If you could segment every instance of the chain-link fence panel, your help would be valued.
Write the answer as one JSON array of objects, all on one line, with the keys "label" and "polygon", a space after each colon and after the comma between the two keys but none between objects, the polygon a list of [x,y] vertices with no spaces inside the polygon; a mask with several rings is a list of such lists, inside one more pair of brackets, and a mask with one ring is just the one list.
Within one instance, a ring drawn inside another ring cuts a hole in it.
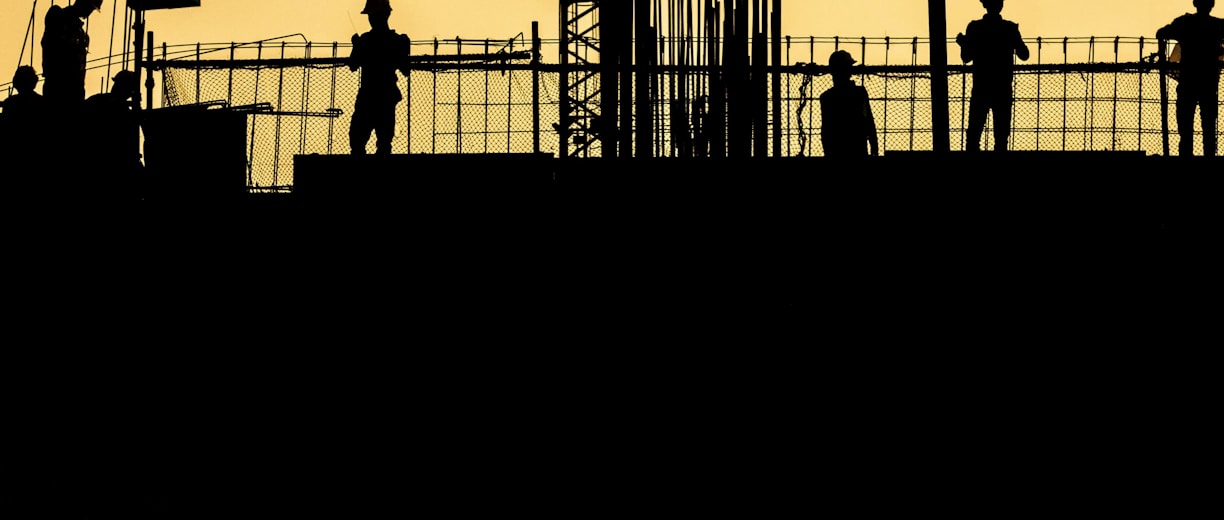
[{"label": "chain-link fence panel", "polygon": [[[723,119],[712,118],[729,78],[711,75],[746,73],[700,66],[639,68],[619,79],[618,92],[603,92],[602,76],[580,68],[563,71],[557,65],[534,62],[521,41],[469,43],[435,42],[414,44],[414,66],[398,83],[404,99],[397,107],[393,152],[408,154],[507,154],[536,153],[600,157],[605,140],[632,133],[632,156],[646,155],[637,131],[649,125],[649,155],[660,157],[715,155],[714,148],[728,149],[727,142],[713,142],[714,135],[730,136],[729,111],[750,109],[756,122],[766,125],[767,145],[754,130],[748,133],[766,156],[822,156],[819,95],[833,84],[821,57],[843,47],[853,49],[860,66],[852,78],[869,92],[882,152],[932,150],[935,130],[930,67],[919,60],[931,51],[925,41],[813,39],[797,44],[787,41],[784,66],[770,67],[731,102],[748,105],[723,106]],[[292,162],[298,154],[349,154],[349,123],[362,76],[346,66],[347,45],[280,44],[221,48],[210,53],[223,59],[163,60],[163,105],[218,104],[248,112],[248,185],[252,190],[290,189],[293,183]],[[1171,156],[1177,154],[1176,78],[1162,78],[1156,59],[1142,54],[1142,39],[1138,40],[1139,60],[1106,62],[1071,62],[1073,44],[1063,44],[1064,53],[1051,60],[1038,43],[1032,63],[1016,63],[1009,149],[1052,151],[1114,150],[1164,154],[1167,135]],[[948,66],[947,112],[951,149],[964,151],[973,83],[972,70],[964,65]],[[628,91],[632,115],[601,113],[606,95],[621,102]],[[993,149],[995,117],[990,116],[981,137],[983,149]],[[1202,124],[1196,118],[1194,153],[1202,154]],[[640,92],[639,74],[647,74],[648,92]],[[374,152],[374,138],[363,143],[368,154]],[[650,114],[639,113],[643,94]],[[474,48],[478,54],[445,53]]]}]

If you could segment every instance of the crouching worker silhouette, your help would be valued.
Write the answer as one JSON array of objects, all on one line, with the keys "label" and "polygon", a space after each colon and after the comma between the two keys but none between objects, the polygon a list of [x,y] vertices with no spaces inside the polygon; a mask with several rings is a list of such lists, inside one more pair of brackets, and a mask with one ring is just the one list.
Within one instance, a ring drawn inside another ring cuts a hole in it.
[{"label": "crouching worker silhouette", "polygon": [[409,73],[408,60],[410,53],[410,39],[390,28],[388,22],[392,9],[388,0],[368,0],[362,13],[368,16],[371,30],[363,34],[353,34],[353,47],[348,62],[349,68],[353,71],[361,70],[360,84],[350,124],[349,135],[352,155],[364,155],[372,132],[376,137],[376,153],[381,155],[390,154],[395,131],[395,116],[397,104],[404,98],[398,87],[397,70],[406,77]]},{"label": "crouching worker silhouette", "polygon": [[93,95],[84,101],[83,120],[90,136],[83,148],[93,167],[85,168],[83,164],[77,172],[80,176],[78,180],[81,194],[91,201],[107,204],[137,202],[140,197],[140,184],[144,170],[140,148],[140,137],[141,115],[133,101],[139,89],[139,79],[136,73],[130,70],[121,70],[112,79],[113,83],[110,91]]},{"label": "crouching worker silhouette", "polygon": [[833,81],[833,86],[822,93],[819,99],[821,110],[821,138],[825,157],[844,158],[878,156],[877,130],[867,90],[862,86],[856,84],[851,78],[851,68],[855,61],[849,53],[839,49],[830,55],[829,68]]}]

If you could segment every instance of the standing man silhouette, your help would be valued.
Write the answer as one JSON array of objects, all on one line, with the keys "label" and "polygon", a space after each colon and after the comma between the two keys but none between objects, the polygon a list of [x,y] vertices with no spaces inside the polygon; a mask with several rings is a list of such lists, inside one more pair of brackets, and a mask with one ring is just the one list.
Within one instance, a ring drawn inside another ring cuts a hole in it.
[{"label": "standing man silhouette", "polygon": [[856,61],[846,50],[837,50],[830,55],[829,67],[833,80],[833,86],[823,92],[819,98],[821,110],[821,138],[825,156],[837,158],[878,156],[878,144],[876,126],[867,90],[862,86],[856,84],[851,78],[851,67]]},{"label": "standing man silhouette", "polygon": [[398,34],[387,25],[392,9],[388,0],[368,0],[362,13],[368,16],[371,30],[363,34],[352,36],[353,47],[348,64],[352,71],[361,70],[360,85],[350,123],[349,137],[352,155],[366,155],[366,146],[373,131],[376,137],[376,153],[380,155],[390,154],[392,141],[395,131],[395,117],[396,105],[404,98],[398,86],[397,70],[406,77],[409,73],[407,58],[410,54],[410,39],[405,35]]},{"label": "standing man silhouette", "polygon": [[86,20],[93,12],[101,9],[103,0],[77,0],[67,7],[52,5],[45,15],[45,28],[41,43],[43,54],[44,95],[49,102],[60,107],[72,107],[84,101],[85,97],[86,64],[90,38],[84,28]]},{"label": "standing man silhouette", "polygon": [[1193,4],[1197,9],[1196,13],[1182,15],[1157,31],[1156,37],[1161,40],[1177,40],[1181,48],[1180,70],[1177,76],[1176,118],[1178,126],[1180,156],[1193,156],[1194,122],[1196,108],[1199,112],[1203,136],[1203,156],[1215,156],[1217,152],[1216,125],[1219,107],[1218,97],[1220,62],[1224,47],[1220,44],[1224,37],[1224,20],[1210,15],[1216,0],[1194,0]]},{"label": "standing man silhouette", "polygon": [[972,64],[973,83],[969,111],[967,146],[968,151],[981,151],[981,139],[988,113],[994,113],[994,151],[1007,151],[1011,127],[1011,110],[1013,102],[1012,85],[1014,64],[1013,56],[1025,61],[1029,58],[1029,49],[1023,40],[1017,23],[1002,19],[1001,14],[1005,0],[980,0],[987,12],[983,18],[969,22],[965,33],[957,33],[956,42],[959,46],[962,61]]}]

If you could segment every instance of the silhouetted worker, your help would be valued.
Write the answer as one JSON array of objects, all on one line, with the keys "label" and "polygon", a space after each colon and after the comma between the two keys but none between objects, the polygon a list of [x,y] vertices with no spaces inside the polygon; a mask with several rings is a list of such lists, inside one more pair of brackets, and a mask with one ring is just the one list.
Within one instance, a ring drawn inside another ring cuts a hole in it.
[{"label": "silhouetted worker", "polygon": [[1013,101],[1012,86],[1014,63],[1013,56],[1026,61],[1029,57],[1029,49],[1023,40],[1017,23],[1001,18],[1004,0],[980,0],[987,12],[983,18],[969,22],[965,33],[956,35],[962,61],[972,64],[973,84],[971,94],[967,135],[967,150],[972,151],[981,151],[981,139],[988,113],[994,113],[994,151],[1007,151],[1011,127],[1011,112]]},{"label": "silhouetted worker", "polygon": [[1181,47],[1180,70],[1177,76],[1177,88],[1176,117],[1179,135],[1179,156],[1193,156],[1194,121],[1196,109],[1199,111],[1203,136],[1203,156],[1215,156],[1217,152],[1216,126],[1219,107],[1218,93],[1221,56],[1224,51],[1220,41],[1224,39],[1224,19],[1210,16],[1216,0],[1194,0],[1193,4],[1197,9],[1196,13],[1181,15],[1156,32],[1157,38],[1163,40],[1177,40]]},{"label": "silhouetted worker", "polygon": [[349,130],[351,153],[355,155],[364,155],[372,131],[376,137],[376,154],[390,154],[392,141],[395,133],[395,117],[396,107],[403,98],[398,86],[397,70],[405,76],[409,74],[407,58],[410,54],[410,39],[405,35],[398,34],[387,25],[392,9],[388,0],[368,0],[362,12],[368,16],[371,30],[363,34],[353,34],[353,48],[349,58],[349,68],[354,71],[361,70],[361,79]]},{"label": "silhouetted worker", "polygon": [[839,50],[831,54],[829,60],[829,67],[833,80],[833,86],[826,90],[820,96],[821,116],[821,137],[825,157],[855,157],[878,156],[878,144],[876,126],[867,90],[862,86],[856,84],[851,78],[852,65],[857,62],[847,51]]},{"label": "silhouetted worker", "polygon": [[[13,77],[12,84],[17,92],[0,103],[0,148],[6,149],[5,156],[10,158],[22,156],[39,160],[43,157],[42,146],[48,138],[45,131],[48,116],[44,97],[35,90],[39,80],[36,70],[31,66],[19,66]],[[34,179],[23,178],[16,180],[24,184]],[[19,189],[17,193],[24,197],[27,193]],[[11,182],[15,179],[6,179]]]},{"label": "silhouetted worker", "polygon": [[140,114],[132,102],[140,85],[136,73],[130,70],[121,70],[112,79],[112,87],[109,92],[96,94],[84,101],[82,114],[88,142],[88,172],[83,168],[77,170],[83,178],[78,181],[90,196],[105,201],[132,201],[138,196],[138,182],[143,170],[139,142]]},{"label": "silhouetted worker", "polygon": [[45,29],[41,41],[43,56],[44,95],[48,101],[59,107],[71,107],[85,100],[86,63],[90,39],[84,28],[86,18],[101,8],[103,0],[78,0],[67,7],[52,5],[45,14]]},{"label": "silhouetted worker", "polygon": [[39,81],[37,71],[31,66],[19,66],[12,79],[12,84],[17,93],[3,101],[3,112],[5,119],[29,120],[33,118],[40,118],[44,116],[45,100],[43,96],[35,90]]}]

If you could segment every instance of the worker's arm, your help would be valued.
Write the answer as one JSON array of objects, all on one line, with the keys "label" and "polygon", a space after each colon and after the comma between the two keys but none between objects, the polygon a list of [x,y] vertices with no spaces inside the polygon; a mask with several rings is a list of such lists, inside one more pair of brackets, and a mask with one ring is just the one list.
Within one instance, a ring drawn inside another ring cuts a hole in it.
[{"label": "worker's arm", "polygon": [[1014,45],[1015,52],[1018,58],[1022,61],[1027,61],[1030,56],[1030,51],[1023,39],[1017,25],[1016,27]]},{"label": "worker's arm", "polygon": [[362,52],[362,47],[360,44],[360,34],[353,34],[351,39],[352,43],[352,49],[348,61],[348,66],[352,72],[359,69]]},{"label": "worker's arm", "polygon": [[960,55],[962,62],[968,63],[973,61],[974,57],[974,48],[972,36],[972,24],[966,30],[970,35],[959,33],[956,36],[955,41],[960,48]]},{"label": "worker's arm", "polygon": [[863,91],[864,97],[864,112],[866,132],[866,137],[868,141],[870,153],[871,156],[879,156],[877,129],[872,109],[871,108],[869,96],[864,87]]}]

